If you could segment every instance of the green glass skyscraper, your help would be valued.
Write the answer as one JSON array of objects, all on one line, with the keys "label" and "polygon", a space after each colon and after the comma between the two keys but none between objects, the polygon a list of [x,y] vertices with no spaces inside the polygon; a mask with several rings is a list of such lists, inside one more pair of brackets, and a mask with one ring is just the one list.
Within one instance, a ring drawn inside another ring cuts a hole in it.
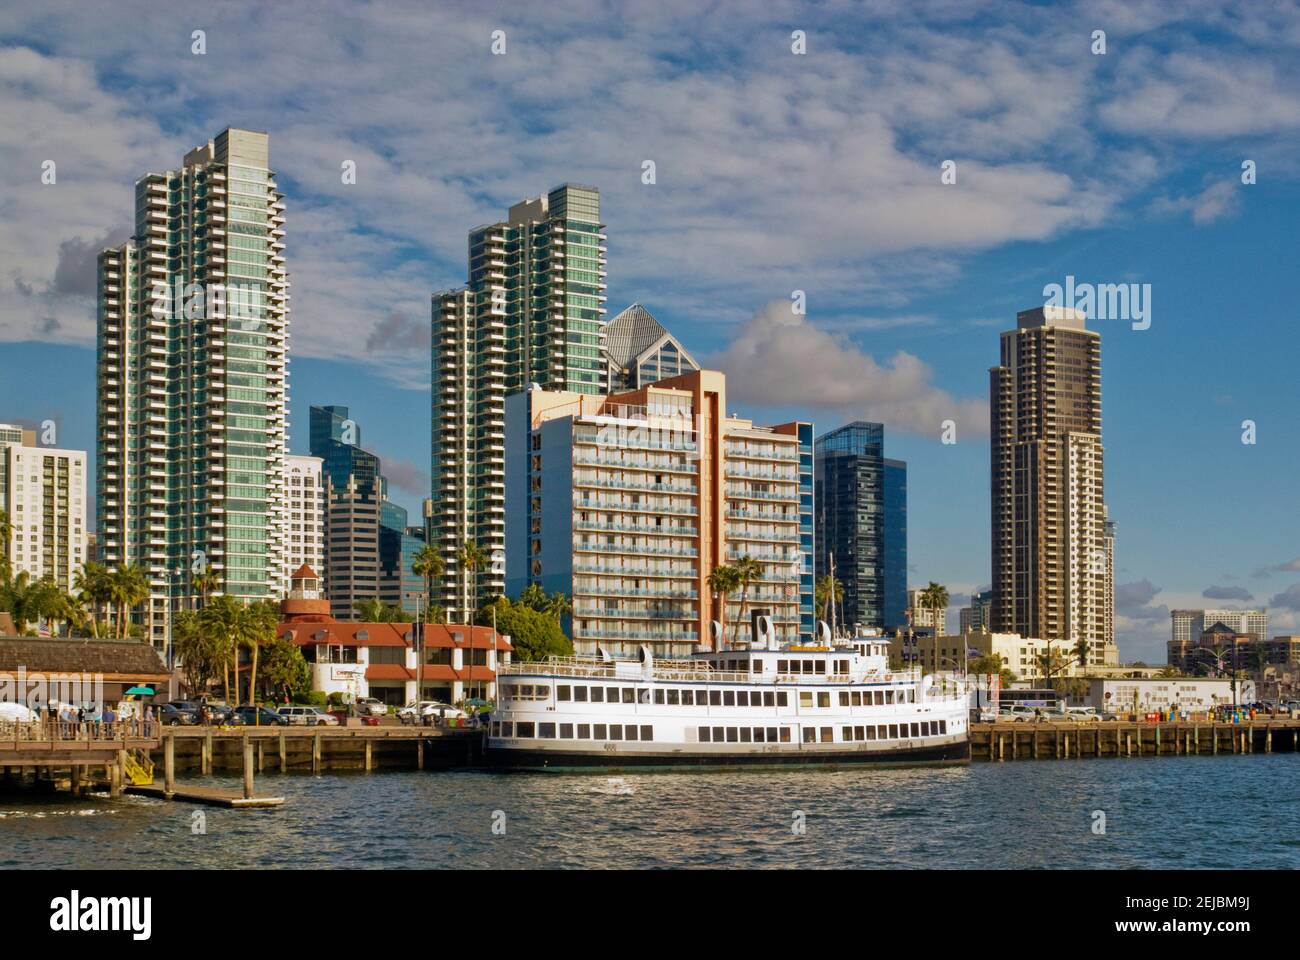
[{"label": "green glass skyscraper", "polygon": [[[432,541],[443,556],[447,571],[435,602],[442,604],[451,620],[469,620],[481,599],[504,591],[504,399],[536,382],[545,389],[590,394],[607,392],[606,360],[603,354],[606,249],[597,188],[565,184],[547,194],[511,206],[506,221],[471,229],[468,242],[468,285],[432,295]],[[489,558],[477,575],[478,597],[472,596],[474,576],[462,568],[458,554],[466,541],[475,542]]]},{"label": "green glass skyscraper", "polygon": [[135,235],[126,244],[98,255],[98,400],[97,495],[100,557],[110,568],[132,563],[144,568],[152,592],[144,614],[146,635],[160,645],[166,631],[167,597],[173,610],[188,603],[195,566],[206,565],[216,579],[215,592],[251,599],[280,597],[287,588],[283,536],[284,470],[287,400],[288,281],[284,257],[284,202],[269,168],[268,134],[231,128],[186,154],[179,169],[146,175],[135,184]]}]

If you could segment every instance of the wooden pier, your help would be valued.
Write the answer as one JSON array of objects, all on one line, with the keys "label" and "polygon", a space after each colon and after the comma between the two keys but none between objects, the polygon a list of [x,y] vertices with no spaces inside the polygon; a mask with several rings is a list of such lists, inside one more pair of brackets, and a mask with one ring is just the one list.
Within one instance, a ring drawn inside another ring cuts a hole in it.
[{"label": "wooden pier", "polygon": [[1073,722],[1047,721],[972,723],[970,730],[972,760],[1075,759],[1079,758],[1223,755],[1296,751],[1300,745],[1300,719],[1273,717],[1233,723],[1194,721],[1133,722],[1129,721]]}]

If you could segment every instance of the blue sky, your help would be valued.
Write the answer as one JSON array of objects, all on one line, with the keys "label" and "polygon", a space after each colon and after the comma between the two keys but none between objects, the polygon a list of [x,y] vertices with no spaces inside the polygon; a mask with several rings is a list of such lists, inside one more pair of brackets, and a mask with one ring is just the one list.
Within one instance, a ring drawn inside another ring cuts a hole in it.
[{"label": "blue sky", "polygon": [[[910,461],[910,561],[915,581],[942,580],[956,596],[988,583],[987,371],[1017,311],[1039,304],[1048,282],[1151,283],[1151,329],[1101,320],[1107,501],[1118,525],[1119,637],[1125,657],[1160,658],[1171,606],[1269,605],[1275,632],[1300,631],[1300,512],[1296,507],[1296,227],[1300,196],[1300,18],[1296,5],[1131,2],[1082,4],[874,3],[438,5],[378,4],[171,4],[166,16],[57,2],[0,14],[0,421],[59,419],[63,444],[94,449],[93,256],[102,245],[129,236],[134,178],[177,165],[184,151],[230,125],[266,130],[288,208],[288,255],[292,289],[292,448],[304,450],[309,403],[346,403],[386,467],[396,499],[414,508],[428,481],[428,295],[463,281],[466,230],[499,218],[509,204],[568,180],[600,186],[609,238],[609,308],[642,301],[697,355],[728,371],[731,406],[761,421],[807,418],[826,430],[856,417],[886,421],[889,453]],[[791,290],[807,292],[807,317],[789,314]],[[958,443],[939,444],[941,420],[957,420]],[[58,184],[39,184],[44,160],[57,162]],[[957,184],[940,184],[940,163],[957,162]],[[342,161],[357,162],[357,183],[340,183]],[[490,53],[492,30],[505,30],[506,54]],[[1241,184],[1241,162],[1256,162],[1257,184]],[[791,53],[793,30],[806,31],[807,54]],[[1245,419],[1257,422],[1258,443],[1240,442]],[[640,182],[645,159],[656,161],[656,184]],[[1106,54],[1092,54],[1094,30],[1106,31]],[[205,30],[206,54],[191,52],[196,29]]]}]

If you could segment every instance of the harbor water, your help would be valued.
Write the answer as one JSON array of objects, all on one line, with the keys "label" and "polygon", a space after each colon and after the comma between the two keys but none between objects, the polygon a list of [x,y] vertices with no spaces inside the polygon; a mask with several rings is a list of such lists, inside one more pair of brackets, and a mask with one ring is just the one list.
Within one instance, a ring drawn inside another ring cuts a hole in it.
[{"label": "harbor water", "polygon": [[[1111,869],[1300,868],[1300,754],[1267,755],[988,763],[930,769],[654,774],[493,774],[470,772],[399,772],[259,775],[257,793],[285,796],[285,806],[260,810],[228,810],[136,797],[42,795],[29,789],[0,794],[0,869],[31,868],[488,868],[1107,868]],[[235,777],[185,778],[184,783],[238,787]]]}]

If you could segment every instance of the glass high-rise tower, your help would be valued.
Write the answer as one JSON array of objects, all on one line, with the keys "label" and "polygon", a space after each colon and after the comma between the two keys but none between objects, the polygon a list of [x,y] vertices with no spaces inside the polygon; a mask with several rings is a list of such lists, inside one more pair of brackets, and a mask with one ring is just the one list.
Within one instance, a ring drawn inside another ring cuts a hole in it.
[{"label": "glass high-rise tower", "polygon": [[[606,250],[597,189],[566,183],[547,194],[513,205],[505,221],[470,230],[468,242],[468,285],[432,295],[432,499],[431,538],[447,565],[438,601],[452,619],[469,621],[481,600],[504,591],[505,511],[505,398],[535,383],[545,389],[582,394],[605,394],[607,387],[606,360],[603,354]],[[473,577],[460,563],[459,551],[467,540],[476,543],[489,558],[477,575],[478,597],[471,597]]]},{"label": "glass high-rise tower", "polygon": [[829,575],[833,557],[835,578],[843,584],[842,624],[851,629],[856,623],[865,627],[896,628],[906,623],[907,522],[906,517],[906,462],[884,458],[884,425],[857,420],[818,438],[815,445],[817,578]]},{"label": "glass high-rise tower", "polygon": [[191,580],[196,565],[206,564],[217,580],[216,592],[249,599],[273,598],[284,593],[284,470],[287,411],[288,280],[284,256],[284,201],[269,165],[268,135],[231,127],[185,155],[178,169],[145,175],[135,185],[135,236],[121,247],[104,250],[98,257],[97,451],[98,551],[107,566],[135,564],[144,568],[152,593],[143,613],[146,635],[160,646],[165,634],[168,596],[174,610],[192,596]]}]

